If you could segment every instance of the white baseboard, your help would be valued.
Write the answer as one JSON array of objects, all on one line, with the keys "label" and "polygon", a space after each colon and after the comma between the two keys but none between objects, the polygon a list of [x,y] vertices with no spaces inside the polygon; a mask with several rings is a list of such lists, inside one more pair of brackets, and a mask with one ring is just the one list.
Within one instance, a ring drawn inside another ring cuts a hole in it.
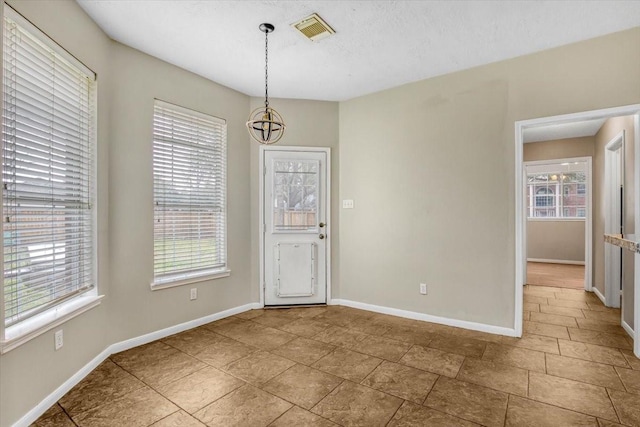
[{"label": "white baseboard", "polygon": [[13,427],[18,427],[29,426],[33,423],[45,412],[59,400],[77,384],[110,356],[109,348],[104,350],[72,376],[49,395],[14,424]]},{"label": "white baseboard", "polygon": [[634,332],[632,328],[623,320],[621,321],[621,325],[631,338],[634,338]]},{"label": "white baseboard", "polygon": [[586,265],[584,261],[565,260],[549,259],[527,258],[527,262],[545,263],[558,264],[582,265]]},{"label": "white baseboard", "polygon": [[595,285],[592,288],[592,290],[595,294],[601,301],[606,307],[606,300],[603,294],[599,291]]},{"label": "white baseboard", "polygon": [[173,326],[147,334],[116,343],[108,347],[112,354],[127,350],[132,348],[152,342],[162,338],[194,328],[214,321],[250,310],[260,308],[260,303],[250,303],[200,318]]},{"label": "white baseboard", "polygon": [[43,400],[15,423],[12,427],[25,427],[29,426],[37,420],[42,414],[59,400],[76,385],[112,354],[126,350],[181,332],[227,317],[253,309],[261,308],[260,303],[250,303],[245,305],[226,310],[176,325],[147,334],[110,345]]},{"label": "white baseboard", "polygon": [[342,305],[354,308],[411,319],[424,321],[456,327],[495,334],[516,337],[516,333],[515,329],[502,327],[467,321],[437,316],[421,313],[387,307],[368,304],[344,299],[334,299],[329,302],[330,305]]}]

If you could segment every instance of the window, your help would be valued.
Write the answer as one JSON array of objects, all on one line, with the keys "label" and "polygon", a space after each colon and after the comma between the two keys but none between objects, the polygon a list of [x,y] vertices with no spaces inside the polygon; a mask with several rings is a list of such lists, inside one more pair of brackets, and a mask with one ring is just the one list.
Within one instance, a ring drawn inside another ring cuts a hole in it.
[{"label": "window", "polygon": [[547,187],[543,187],[536,190],[536,198],[535,202],[537,207],[554,207],[555,203],[554,204],[555,199],[554,194],[552,189]]},{"label": "window", "polygon": [[584,171],[574,172],[534,173],[528,175],[528,218],[584,218],[586,211],[586,175]]},{"label": "window", "polygon": [[217,118],[160,101],[155,101],[153,132],[154,216],[154,280],[151,288],[161,288],[221,276],[228,275],[226,256],[226,122]]},{"label": "window", "polygon": [[3,141],[2,162],[3,184],[3,293],[5,340],[10,339],[12,326],[23,328],[27,319],[32,323],[68,302],[77,301],[88,294],[95,293],[94,183],[95,121],[95,74],[9,7],[5,5],[3,44]]},{"label": "window", "polygon": [[299,161],[278,160],[274,162],[274,186],[273,190],[275,203],[273,215],[273,231],[317,231],[318,226],[317,219],[317,197],[319,190],[319,182],[318,178],[320,166],[318,161]]}]

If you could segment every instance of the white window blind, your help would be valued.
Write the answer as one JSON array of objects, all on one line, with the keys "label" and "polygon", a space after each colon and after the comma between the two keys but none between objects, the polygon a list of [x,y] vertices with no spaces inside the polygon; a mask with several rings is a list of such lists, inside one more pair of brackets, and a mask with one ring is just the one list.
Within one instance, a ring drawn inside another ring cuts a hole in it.
[{"label": "white window blind", "polygon": [[154,286],[218,273],[226,270],[226,121],[217,118],[160,101],[156,101],[154,110],[153,143],[154,190]]},{"label": "white window blind", "polygon": [[94,271],[94,236],[93,231],[94,163],[95,75],[22,17],[5,5],[3,44],[3,147],[2,156],[3,190],[3,236],[4,318],[5,326],[11,326],[96,287]]}]

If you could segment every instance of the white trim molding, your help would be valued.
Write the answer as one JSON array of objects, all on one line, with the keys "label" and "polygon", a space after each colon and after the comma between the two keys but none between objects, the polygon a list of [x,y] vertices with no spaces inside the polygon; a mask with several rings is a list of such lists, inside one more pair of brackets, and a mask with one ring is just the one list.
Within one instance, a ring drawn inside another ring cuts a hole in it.
[{"label": "white trim molding", "polygon": [[461,328],[493,334],[513,337],[517,336],[515,329],[461,320],[443,317],[422,313],[382,306],[375,305],[354,301],[342,299],[334,299],[330,301],[330,305],[340,305],[364,310],[379,313],[416,320],[424,321],[439,324]]},{"label": "white trim molding", "polygon": [[5,329],[5,339],[0,341],[0,354],[6,353],[35,338],[52,329],[57,327],[99,305],[104,295],[81,295],[73,299],[50,309],[39,315],[11,327]]},{"label": "white trim molding", "polygon": [[604,306],[605,304],[605,299],[604,295],[600,292],[596,286],[594,285],[592,288],[592,290],[596,296],[600,299],[603,304]]},{"label": "white trim molding", "polygon": [[[627,231],[622,221],[624,198],[621,199],[620,189],[624,187],[625,179],[625,155],[626,149],[625,133],[623,129],[604,146],[604,182],[603,195],[606,208],[604,212],[604,234],[623,234]],[[604,244],[604,257],[605,283],[604,294],[606,302],[605,306],[609,307],[620,308],[621,304],[620,297],[617,291],[624,282],[624,270],[621,270],[622,256],[622,249],[611,245]]]},{"label": "white trim molding", "polygon": [[123,351],[145,344],[218,320],[253,309],[261,308],[259,303],[249,303],[173,326],[113,344],[109,346],[73,375],[14,424],[13,427],[27,427],[37,420],[42,414],[59,400],[83,379],[111,355]]},{"label": "white trim molding", "polygon": [[541,263],[556,264],[580,265],[585,265],[585,261],[564,260],[550,259],[528,258],[527,257],[527,262]]},{"label": "white trim molding", "polygon": [[[634,115],[634,189],[635,187],[634,202],[635,211],[634,226],[637,233],[640,228],[640,194],[640,111]],[[634,353],[636,357],[640,357],[640,254],[635,254],[634,257],[634,321],[633,319],[634,333],[633,337],[634,343]]]},{"label": "white trim molding", "polygon": [[632,338],[634,338],[634,330],[623,320],[621,320],[621,325],[622,327],[628,335]]}]

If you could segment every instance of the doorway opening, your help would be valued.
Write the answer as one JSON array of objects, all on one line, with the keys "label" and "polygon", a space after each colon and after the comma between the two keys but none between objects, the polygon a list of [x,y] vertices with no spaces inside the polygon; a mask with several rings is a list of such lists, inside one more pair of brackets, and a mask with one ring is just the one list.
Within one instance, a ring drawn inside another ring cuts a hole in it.
[{"label": "doorway opening", "polygon": [[559,150],[589,153],[593,146],[591,137],[559,139],[536,143],[530,142],[525,146],[526,202],[527,229],[526,242],[527,263],[525,283],[529,285],[573,289],[591,290],[591,275],[585,273],[591,271],[592,259],[591,243],[592,239],[592,168],[591,157],[583,157],[526,161],[530,157],[554,157]]},{"label": "doorway opening", "polygon": [[[640,209],[640,161],[640,104],[515,122],[515,150],[516,234],[515,311],[514,326],[517,337],[522,335],[525,314],[523,298],[527,272],[527,178],[523,156],[525,136],[527,132],[545,132],[549,133],[575,130],[589,123],[606,122],[597,126],[598,142],[593,155],[593,205],[592,244],[588,246],[592,249],[593,265],[585,270],[585,279],[591,274],[591,289],[575,290],[552,289],[545,291],[550,295],[563,296],[565,292],[573,292],[577,299],[585,300],[585,304],[598,304],[605,310],[606,294],[604,274],[605,256],[605,216],[607,201],[605,197],[605,146],[615,134],[611,135],[612,130],[623,121],[628,126],[625,161],[628,173],[620,176],[627,188],[624,193],[616,192],[618,198],[626,202],[620,204],[623,214],[622,224],[625,236],[637,242],[634,231],[640,228]],[[620,324],[634,339],[634,353],[640,357],[640,316],[634,314],[640,312],[640,293],[637,289],[640,282],[640,254],[625,250],[622,255],[622,267],[616,264],[626,279],[623,283],[621,310],[617,311]],[[579,137],[575,133],[564,138]],[[606,141],[602,142],[604,135],[609,135]],[[550,196],[541,192],[540,197]],[[615,211],[608,216],[618,215]],[[539,301],[546,300],[540,296]],[[616,309],[606,308],[610,311]]]}]

